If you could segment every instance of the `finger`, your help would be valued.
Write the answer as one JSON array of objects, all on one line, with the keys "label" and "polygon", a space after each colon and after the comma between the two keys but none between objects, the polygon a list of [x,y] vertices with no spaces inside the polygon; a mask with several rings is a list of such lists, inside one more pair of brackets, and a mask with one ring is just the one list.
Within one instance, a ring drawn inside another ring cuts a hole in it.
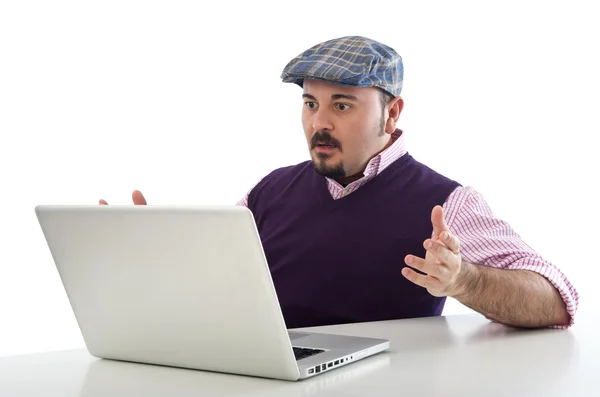
[{"label": "finger", "polygon": [[430,253],[434,255],[436,259],[440,261],[440,266],[449,267],[454,266],[456,262],[456,254],[442,244],[436,241],[430,239],[426,239],[423,245],[426,250]]},{"label": "finger", "polygon": [[402,275],[410,281],[424,288],[429,289],[434,289],[438,286],[439,282],[438,280],[430,276],[426,275],[422,275],[407,267],[406,267],[401,270]]},{"label": "finger", "polygon": [[440,236],[442,243],[451,251],[455,254],[461,253],[460,252],[460,243],[459,239],[448,230],[445,230],[447,231],[442,232]]},{"label": "finger", "polygon": [[437,205],[433,208],[431,216],[431,220],[433,227],[434,237],[438,238],[443,231],[450,230],[449,229],[445,221],[442,206]]},{"label": "finger", "polygon": [[133,203],[136,205],[147,205],[146,199],[145,198],[142,193],[138,190],[134,190],[136,191],[133,191],[132,196]]},{"label": "finger", "polygon": [[446,273],[448,272],[448,268],[440,264],[432,263],[428,263],[425,259],[410,255],[405,256],[405,263],[411,267],[425,273],[430,276],[437,278],[443,278]]},{"label": "finger", "polygon": [[108,205],[108,204],[104,199],[100,199],[99,201],[99,205]]}]

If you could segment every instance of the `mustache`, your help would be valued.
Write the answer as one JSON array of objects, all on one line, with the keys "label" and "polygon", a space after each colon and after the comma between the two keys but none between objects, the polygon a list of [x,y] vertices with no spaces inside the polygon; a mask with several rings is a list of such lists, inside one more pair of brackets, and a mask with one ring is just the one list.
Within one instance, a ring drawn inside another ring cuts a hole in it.
[{"label": "mustache", "polygon": [[338,139],[333,138],[329,132],[325,130],[326,131],[316,131],[312,137],[310,142],[311,146],[311,150],[315,148],[317,144],[328,145],[341,149],[341,143]]}]

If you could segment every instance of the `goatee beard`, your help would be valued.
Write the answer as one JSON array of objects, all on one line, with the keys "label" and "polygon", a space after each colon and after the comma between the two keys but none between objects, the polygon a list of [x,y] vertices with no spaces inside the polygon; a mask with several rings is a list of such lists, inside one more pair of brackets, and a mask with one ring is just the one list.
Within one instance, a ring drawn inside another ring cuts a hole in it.
[{"label": "goatee beard", "polygon": [[325,177],[332,179],[337,179],[345,177],[346,173],[342,162],[332,166],[328,166],[323,159],[319,158],[320,159],[313,159],[312,164],[314,170],[319,174]]}]

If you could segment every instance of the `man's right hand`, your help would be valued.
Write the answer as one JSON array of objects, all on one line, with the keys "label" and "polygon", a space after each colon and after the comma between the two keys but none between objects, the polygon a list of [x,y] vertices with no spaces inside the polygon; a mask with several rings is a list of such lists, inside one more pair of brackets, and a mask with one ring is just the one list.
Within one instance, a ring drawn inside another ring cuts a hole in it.
[{"label": "man's right hand", "polygon": [[[139,190],[135,190],[132,194],[132,198],[134,205],[147,205],[146,199],[143,195]],[[108,204],[104,199],[100,199],[99,202],[100,205],[108,205]]]}]

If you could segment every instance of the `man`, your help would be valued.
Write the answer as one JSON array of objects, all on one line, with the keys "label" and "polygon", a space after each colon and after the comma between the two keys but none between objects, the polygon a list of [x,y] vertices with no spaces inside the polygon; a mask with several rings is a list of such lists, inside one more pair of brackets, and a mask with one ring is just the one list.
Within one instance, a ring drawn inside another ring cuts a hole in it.
[{"label": "man", "polygon": [[[481,195],[472,188],[463,186],[416,161],[405,149],[403,132],[396,127],[404,103],[400,95],[403,79],[402,59],[390,46],[362,37],[352,36],[335,39],[314,46],[293,59],[283,70],[282,81],[299,84],[303,89],[302,122],[312,160],[275,170],[263,178],[238,204],[247,206],[254,215],[288,328],[441,315],[446,297],[451,296],[494,321],[521,327],[567,327],[572,325],[578,302],[578,293],[560,270],[532,250],[506,223],[495,217]],[[134,191],[134,204],[147,204],[141,192]]]}]

